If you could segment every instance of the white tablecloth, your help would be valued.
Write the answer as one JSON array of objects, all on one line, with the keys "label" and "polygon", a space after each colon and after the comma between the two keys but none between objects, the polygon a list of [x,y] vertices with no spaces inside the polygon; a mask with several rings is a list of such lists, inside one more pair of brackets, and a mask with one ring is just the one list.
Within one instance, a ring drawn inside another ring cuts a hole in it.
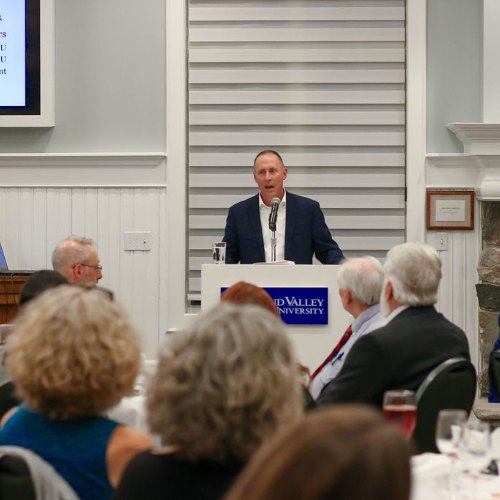
[{"label": "white tablecloth", "polygon": [[[443,455],[427,453],[413,457],[412,462],[412,491],[411,500],[449,500],[449,480],[451,469],[451,462],[449,458]],[[481,475],[478,480],[477,485],[477,493],[476,500],[496,500],[500,499],[500,476],[491,476]],[[458,472],[458,497],[460,500],[474,498],[471,496],[473,485],[472,478],[469,474]],[[460,464],[457,462],[457,470],[460,470]]]},{"label": "white tablecloth", "polygon": [[108,417],[125,425],[139,429],[149,434],[153,442],[157,446],[161,446],[161,441],[159,436],[151,433],[146,422],[146,411],[145,404],[146,400],[145,395],[141,394],[130,397],[124,397],[117,406],[108,412]]}]

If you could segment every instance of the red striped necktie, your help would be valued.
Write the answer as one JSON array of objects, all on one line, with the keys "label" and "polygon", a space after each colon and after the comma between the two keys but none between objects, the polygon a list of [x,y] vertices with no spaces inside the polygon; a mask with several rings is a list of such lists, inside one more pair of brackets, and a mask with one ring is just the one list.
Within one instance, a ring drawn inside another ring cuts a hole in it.
[{"label": "red striped necktie", "polygon": [[347,329],[342,337],[336,346],[333,350],[325,360],[315,371],[311,377],[312,381],[316,375],[321,372],[325,365],[326,365],[335,358],[341,349],[346,343],[350,338],[353,332],[352,329],[351,324]]}]

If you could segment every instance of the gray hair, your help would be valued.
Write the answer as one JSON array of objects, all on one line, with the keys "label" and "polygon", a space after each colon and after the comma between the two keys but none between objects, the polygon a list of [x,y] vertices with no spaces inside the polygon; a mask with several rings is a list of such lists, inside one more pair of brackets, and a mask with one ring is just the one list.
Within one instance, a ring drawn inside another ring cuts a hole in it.
[{"label": "gray hair", "polygon": [[[63,272],[73,267],[77,264],[84,263],[90,259],[90,247],[94,247],[94,243],[92,239],[71,235],[57,245],[52,254],[52,264],[54,271]],[[74,242],[78,244],[71,247],[67,246],[67,242]]]},{"label": "gray hair", "polygon": [[434,305],[437,301],[437,294],[441,276],[441,261],[437,252],[432,246],[422,243],[406,243],[394,247],[388,252],[386,261],[383,267],[385,275],[384,287],[389,280],[392,284],[394,297],[401,305],[417,306]]},{"label": "gray hair", "polygon": [[350,292],[354,298],[367,305],[373,305],[379,302],[384,280],[384,273],[381,263],[375,258],[371,256],[364,256],[364,257],[349,260],[343,263],[340,267],[338,275],[338,283],[339,287]]},{"label": "gray hair", "polygon": [[160,351],[158,369],[150,384],[147,401],[148,422],[152,431],[161,435],[163,442],[179,446],[179,454],[192,461],[202,457],[220,460],[235,457],[246,461],[263,441],[283,425],[296,422],[301,417],[302,407],[300,377],[292,347],[281,321],[271,313],[258,306],[237,306],[227,303],[223,303],[202,316],[185,331],[171,334]]}]

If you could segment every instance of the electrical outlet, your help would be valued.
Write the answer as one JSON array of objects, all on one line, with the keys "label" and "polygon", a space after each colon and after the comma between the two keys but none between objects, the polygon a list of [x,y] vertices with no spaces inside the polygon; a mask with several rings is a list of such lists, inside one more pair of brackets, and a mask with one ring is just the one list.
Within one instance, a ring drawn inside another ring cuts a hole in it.
[{"label": "electrical outlet", "polygon": [[151,235],[150,231],[124,231],[124,251],[151,251]]},{"label": "electrical outlet", "polygon": [[438,252],[441,251],[447,251],[448,249],[448,233],[444,232],[437,232],[435,238],[436,236],[436,249]]}]

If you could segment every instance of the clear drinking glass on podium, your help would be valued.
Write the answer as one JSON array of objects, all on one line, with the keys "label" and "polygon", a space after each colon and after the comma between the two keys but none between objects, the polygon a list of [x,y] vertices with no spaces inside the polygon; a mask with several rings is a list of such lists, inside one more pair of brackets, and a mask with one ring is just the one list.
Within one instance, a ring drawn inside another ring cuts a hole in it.
[{"label": "clear drinking glass on podium", "polygon": [[383,408],[386,420],[397,425],[408,439],[411,437],[415,428],[417,415],[417,411],[414,391],[406,390],[391,390],[384,393]]},{"label": "clear drinking glass on podium", "polygon": [[451,458],[452,465],[449,488],[450,500],[456,500],[457,496],[456,463],[459,451],[459,447],[463,432],[463,425],[467,420],[467,415],[466,411],[457,409],[448,409],[439,411],[436,428],[436,444],[439,451]]},{"label": "clear drinking glass on podium", "polygon": [[226,242],[215,242],[212,244],[213,256],[213,263],[216,264],[225,264],[226,248]]}]

